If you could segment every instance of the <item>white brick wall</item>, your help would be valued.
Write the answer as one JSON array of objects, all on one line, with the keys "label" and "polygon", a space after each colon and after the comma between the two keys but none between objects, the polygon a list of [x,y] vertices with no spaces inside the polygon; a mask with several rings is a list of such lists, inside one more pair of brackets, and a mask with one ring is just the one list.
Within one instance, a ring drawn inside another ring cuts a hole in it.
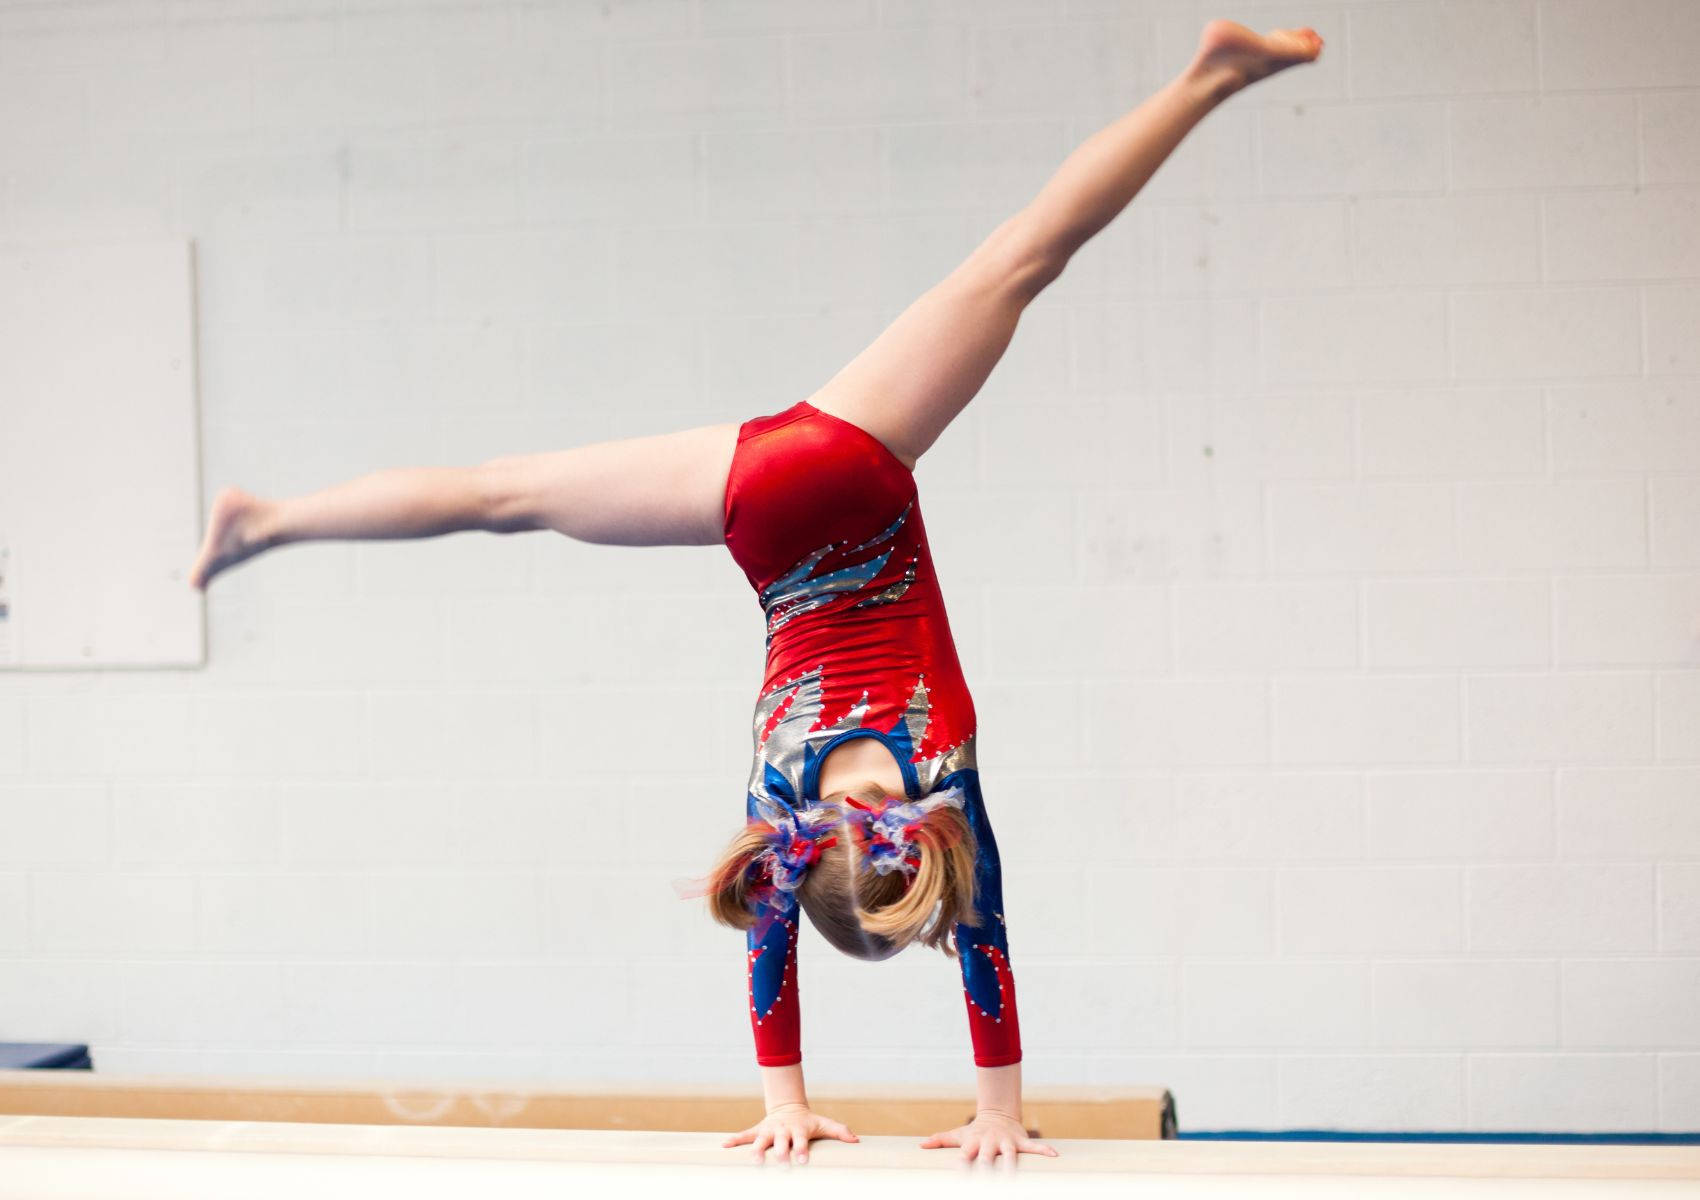
[{"label": "white brick wall", "polygon": [[[1274,80],[1215,114],[1027,315],[1006,362],[918,472],[954,622],[981,716],[987,795],[1002,838],[1032,1080],[1175,1086],[1187,1127],[1700,1129],[1700,7],[1685,0],[1351,0],[1314,7],[1245,0],[1226,14],[1260,25],[1313,22],[1329,40],[1324,64]],[[196,238],[206,485],[296,492],[386,464],[465,461],[772,412],[809,393],[1037,187],[1066,150],[1179,67],[1210,8],[1153,0],[260,0],[250,3],[0,3],[0,239],[29,242],[179,233]],[[468,534],[428,544],[303,546],[263,559],[214,586],[206,671],[0,675],[0,1037],[89,1040],[106,1069],[751,1084],[738,940],[672,897],[738,822],[762,637],[752,596],[723,551],[607,548]],[[969,1069],[952,965],[934,956],[850,964],[805,938],[803,992],[814,1081],[962,1082]],[[890,1045],[868,1047],[857,1017],[899,1003],[913,1019]],[[1027,575],[996,565],[1017,544]]]}]

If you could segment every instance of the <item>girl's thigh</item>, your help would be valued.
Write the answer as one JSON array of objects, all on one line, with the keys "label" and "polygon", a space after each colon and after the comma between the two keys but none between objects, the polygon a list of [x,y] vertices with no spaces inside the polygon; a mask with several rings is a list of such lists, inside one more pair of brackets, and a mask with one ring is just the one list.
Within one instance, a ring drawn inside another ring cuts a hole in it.
[{"label": "girl's thigh", "polygon": [[655,435],[588,444],[559,451],[510,456],[494,460],[487,466],[500,474],[502,491],[511,496],[530,527],[550,529],[585,542],[626,545],[709,545],[723,542],[723,509],[725,490],[740,426],[733,422]]}]

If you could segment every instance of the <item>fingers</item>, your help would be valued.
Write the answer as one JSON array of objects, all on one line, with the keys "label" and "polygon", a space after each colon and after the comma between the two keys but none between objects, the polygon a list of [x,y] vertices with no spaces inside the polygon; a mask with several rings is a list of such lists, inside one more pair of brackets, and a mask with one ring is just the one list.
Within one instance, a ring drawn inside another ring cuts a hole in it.
[{"label": "fingers", "polygon": [[1011,1169],[1015,1167],[1018,1153],[1016,1140],[1009,1135],[988,1134],[980,1138],[964,1142],[964,1159],[967,1164],[978,1162],[992,1168]]},{"label": "fingers", "polygon": [[1057,1158],[1059,1153],[1051,1146],[1035,1139],[997,1132],[967,1129],[936,1134],[919,1143],[922,1149],[961,1147],[963,1164],[970,1165],[978,1162],[990,1166],[1014,1168],[1021,1153]]},{"label": "fingers", "polygon": [[858,1136],[849,1130],[843,1123],[824,1119],[820,1124],[822,1132],[838,1140],[853,1143],[859,1141]]},{"label": "fingers", "polygon": [[772,1149],[775,1162],[802,1164],[809,1163],[812,1140],[817,1137],[830,1137],[848,1143],[859,1143],[859,1137],[841,1122],[810,1116],[805,1120],[769,1120],[727,1138],[722,1144],[727,1148],[753,1143],[753,1156],[756,1162],[766,1164],[767,1150]]}]

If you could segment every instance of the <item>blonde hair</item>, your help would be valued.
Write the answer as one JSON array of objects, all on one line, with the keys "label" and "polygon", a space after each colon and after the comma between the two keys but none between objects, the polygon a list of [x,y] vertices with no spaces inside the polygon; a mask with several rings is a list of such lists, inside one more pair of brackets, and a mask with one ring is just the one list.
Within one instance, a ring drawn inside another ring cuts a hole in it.
[{"label": "blonde hair", "polygon": [[[814,814],[825,818],[814,827],[825,838],[837,838],[808,869],[795,894],[811,922],[833,947],[856,958],[884,959],[914,942],[955,955],[949,936],[957,924],[973,924],[975,837],[961,808],[943,803],[927,812],[912,832],[912,841],[920,855],[914,875],[899,870],[881,875],[862,853],[853,826],[855,800],[875,809],[906,797],[894,797],[877,784],[867,783],[824,796]],[[772,827],[758,820],[747,825],[732,840],[709,879],[708,901],[712,917],[723,925],[748,930],[757,920],[751,893],[765,882],[757,861],[772,834]]]}]

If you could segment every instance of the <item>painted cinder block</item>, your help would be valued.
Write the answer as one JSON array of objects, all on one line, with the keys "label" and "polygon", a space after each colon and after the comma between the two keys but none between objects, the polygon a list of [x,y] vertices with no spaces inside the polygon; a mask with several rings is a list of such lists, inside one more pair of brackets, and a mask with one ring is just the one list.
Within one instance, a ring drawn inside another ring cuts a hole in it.
[{"label": "painted cinder block", "polygon": [[1456,99],[1449,102],[1450,182],[1457,189],[1522,189],[1585,186],[1633,185],[1636,181],[1636,114],[1633,96],[1609,93]]},{"label": "painted cinder block", "polygon": [[29,947],[35,953],[134,954],[140,956],[188,952],[195,947],[195,880],[183,874],[100,873],[41,871],[30,876]]},{"label": "painted cinder block", "polygon": [[1466,868],[1466,920],[1468,945],[1472,952],[1558,954],[1650,952],[1655,945],[1653,871],[1649,864],[1625,863],[1528,864],[1524,865],[1479,865]]},{"label": "painted cinder block", "polygon": [[1339,200],[1305,200],[1297,201],[1166,207],[1158,211],[1160,286],[1168,293],[1268,291],[1283,288],[1296,273],[1304,272],[1320,290],[1338,287],[1351,281],[1347,208]]},{"label": "painted cinder block", "polygon": [[884,178],[884,133],[875,126],[816,129],[709,130],[692,139],[700,145],[703,188],[703,216],[709,220],[754,220],[815,213],[877,212],[882,205]]},{"label": "painted cinder block", "polygon": [[1700,1126],[1700,1054],[1686,1053],[1669,1053],[1659,1055],[1659,1130],[1673,1132],[1683,1132]]},{"label": "painted cinder block", "polygon": [[1165,920],[1128,922],[1100,920],[1094,952],[1110,955],[1157,956],[1266,957],[1275,952],[1274,871],[1252,867],[1106,867],[1086,877],[1087,911],[1106,914],[1125,907],[1128,911],[1165,912]]},{"label": "painted cinder block", "polygon": [[1329,292],[1267,299],[1263,303],[1264,343],[1262,363],[1265,380],[1278,385],[1398,384],[1440,380],[1446,376],[1447,297],[1438,292],[1411,289],[1396,291]]},{"label": "painted cinder block", "polygon": [[943,24],[824,34],[798,34],[788,42],[791,77],[804,82],[794,87],[791,99],[796,112],[805,122],[860,124],[871,118],[888,119],[954,116],[966,112],[968,52],[966,28]]},{"label": "painted cinder block", "polygon": [[1180,670],[1237,673],[1249,669],[1290,670],[1351,668],[1358,665],[1359,625],[1357,590],[1349,581],[1317,581],[1269,582],[1177,583],[1172,590],[1176,663]]},{"label": "painted cinder block", "polygon": [[1536,763],[1649,762],[1652,754],[1652,680],[1646,674],[1604,671],[1548,675],[1541,674],[1469,676],[1465,681],[1465,753],[1470,762],[1524,765]]},{"label": "painted cinder block", "polygon": [[1541,277],[1540,203],[1535,197],[1514,192],[1476,195],[1432,196],[1357,196],[1351,202],[1353,278],[1357,283],[1372,285],[1500,284],[1538,281]]},{"label": "painted cinder block", "polygon": [[357,868],[363,866],[376,870],[433,864],[447,865],[456,858],[454,800],[458,788],[417,781],[402,783],[341,783],[304,781],[273,788],[283,815],[281,841],[284,865],[292,869]]},{"label": "painted cinder block", "polygon": [[894,210],[1005,209],[1012,212],[1027,204],[1070,149],[1062,122],[1054,119],[1018,119],[1012,120],[894,125],[884,135],[884,163],[890,202]]},{"label": "painted cinder block", "polygon": [[1700,950],[1700,863],[1677,862],[1661,864],[1658,869],[1659,935],[1659,949],[1664,952],[1693,953]]},{"label": "painted cinder block", "polygon": [[1357,6],[1348,13],[1350,48],[1348,77],[1354,97],[1447,96],[1497,92],[1528,92],[1538,86],[1535,5],[1532,0],[1480,7],[1428,2]]},{"label": "painted cinder block", "polygon": [[1296,104],[1262,109],[1258,114],[1262,188],[1269,194],[1289,196],[1438,191],[1444,186],[1446,167],[1446,106],[1428,101],[1362,102],[1350,104]]},{"label": "painted cinder block", "polygon": [[[1553,468],[1560,474],[1686,471],[1692,462],[1691,448],[1700,444],[1700,384],[1685,379],[1651,382],[1632,381],[1555,387],[1548,391]],[[1667,481],[1659,477],[1648,481],[1654,489]]]},{"label": "painted cinder block", "polygon": [[1134,1049],[1175,1046],[1181,1043],[1180,993],[1175,967],[1169,962],[1109,962],[1100,964],[1048,964],[1041,970],[1030,970],[1020,977],[1024,1050],[1032,1028],[1025,1015],[1028,1007],[1045,1012],[1040,1029],[1049,1029],[1052,1035],[1039,1043],[1060,1048],[1086,1049],[1109,1043]]},{"label": "painted cinder block", "polygon": [[1361,780],[1353,772],[1304,772],[1284,770],[1278,773],[1216,772],[1181,775],[1176,786],[1177,855],[1185,862],[1261,864],[1358,860],[1364,852],[1364,824]]},{"label": "painted cinder block", "polygon": [[1460,761],[1460,700],[1457,680],[1450,676],[1357,676],[1331,675],[1285,675],[1274,678],[1272,692],[1274,758],[1278,763],[1311,765],[1449,763]]},{"label": "painted cinder block", "polygon": [[690,133],[670,132],[649,135],[642,134],[531,141],[518,154],[519,210],[531,225],[684,223],[695,220],[699,212],[699,139]]},{"label": "painted cinder block", "polygon": [[1171,69],[1146,13],[1136,8],[1121,6],[1100,12],[1071,14],[1080,17],[1118,18],[1033,23],[1031,6],[1025,10],[1028,19],[1019,23],[986,23],[971,30],[968,52],[967,84],[969,103],[975,113],[1002,117],[1025,114],[1065,114],[1108,121],[1125,108],[1129,90],[1148,90],[1162,83]]},{"label": "painted cinder block", "polygon": [[1692,187],[1670,187],[1655,189],[1618,190],[1552,195],[1543,199],[1547,276],[1554,281],[1615,281],[1625,279],[1657,280],[1694,275],[1700,267],[1700,190]]},{"label": "painted cinder block", "polygon": [[1461,387],[1365,391],[1358,395],[1356,405],[1356,440],[1359,469],[1366,478],[1458,478],[1542,475],[1548,467],[1542,390],[1535,387]]},{"label": "painted cinder block", "polygon": [[470,955],[486,955],[498,959],[532,958],[542,953],[545,937],[544,881],[533,873],[454,871],[386,873],[373,879],[370,894],[372,957],[380,960],[445,958],[451,960]]},{"label": "painted cinder block", "polygon": [[1656,679],[1656,738],[1660,761],[1689,762],[1700,760],[1700,672],[1692,669],[1660,673]]},{"label": "painted cinder block", "polygon": [[[1144,484],[1160,485],[1165,479],[1163,437],[1164,413],[1149,397],[1131,395],[1100,400],[1060,400],[1036,405],[1030,395],[1001,406],[993,404],[982,413],[984,479],[990,484],[1017,479],[1025,485],[1065,489],[1117,489]],[[961,437],[954,426],[943,436],[947,439]],[[1055,360],[1048,364],[1053,372],[1062,364]]]},{"label": "painted cinder block", "polygon": [[1551,961],[1517,960],[1430,961],[1377,962],[1372,969],[1372,1001],[1376,1044],[1391,1047],[1463,1048],[1556,1047],[1559,1039],[1559,963]]},{"label": "painted cinder block", "polygon": [[1690,333],[1700,319],[1700,286],[1689,284],[1663,284],[1656,286],[1645,286],[1642,290],[1646,348],[1646,367],[1649,374],[1656,376],[1694,374],[1700,371],[1700,355]]},{"label": "painted cinder block", "polygon": [[1653,566],[1662,568],[1700,565],[1700,475],[1652,477],[1647,482],[1650,512],[1651,540],[1650,557]]},{"label": "painted cinder block", "polygon": [[[1018,588],[989,585],[984,590],[987,681],[1129,677],[1164,672],[1170,667],[1169,601],[1166,589],[1154,586],[1086,590],[1071,587]],[[1030,635],[1035,629],[1046,631],[1041,639]]]},{"label": "painted cinder block", "polygon": [[[163,959],[154,961],[132,960],[118,962],[110,975],[118,1010],[117,1037],[126,1042],[197,1049],[209,1043],[237,1043],[252,1047],[275,1047],[295,1039],[286,1037],[285,966],[277,961],[187,961]],[[371,993],[367,1003],[387,1003],[388,992]],[[304,997],[303,1010],[312,1011],[315,998]]]},{"label": "painted cinder block", "polygon": [[6,965],[7,988],[0,996],[0,1015],[12,1037],[31,1041],[114,1043],[120,1038],[120,1013],[124,1006],[120,990],[120,966],[103,955],[84,958],[61,956],[43,956],[36,958],[20,957]]},{"label": "painted cinder block", "polygon": [[1464,948],[1460,872],[1452,867],[1376,867],[1370,868],[1334,867],[1284,868],[1276,874],[1281,953],[1288,955],[1413,954],[1457,953]]},{"label": "painted cinder block", "polygon": [[25,950],[28,934],[28,916],[29,878],[21,872],[0,873],[0,949],[9,954],[20,954]]},{"label": "painted cinder block", "polygon": [[1497,571],[1534,568],[1640,568],[1647,562],[1647,487],[1640,479],[1608,478],[1463,482],[1455,488],[1460,560],[1472,569]]},{"label": "painted cinder block", "polygon": [[1695,989],[1700,986],[1700,958],[1568,960],[1562,966],[1562,1016],[1565,1045],[1593,1049],[1652,1048],[1676,1049],[1700,1047],[1700,1007],[1694,1004]]},{"label": "painted cinder block", "polygon": [[1634,288],[1622,287],[1555,287],[1544,289],[1515,288],[1457,292],[1449,297],[1451,357],[1456,376],[1465,379],[1567,379],[1637,374],[1641,363],[1639,300]]},{"label": "painted cinder block", "polygon": [[1364,778],[1366,854],[1375,859],[1400,860],[1475,861],[1550,859],[1555,852],[1554,787],[1550,769],[1467,770],[1439,769],[1404,772],[1373,769]]},{"label": "painted cinder block", "polygon": [[1487,1131],[1538,1130],[1553,1132],[1610,1132],[1655,1129],[1658,1117],[1657,1091],[1658,1059],[1654,1054],[1568,1053],[1524,1053],[1520,1054],[1473,1054],[1467,1058],[1466,1079],[1470,1128]]},{"label": "painted cinder block", "polygon": [[1452,490],[1442,482],[1401,482],[1330,484],[1278,484],[1268,487],[1272,567],[1285,573],[1320,574],[1346,571],[1433,571],[1456,567],[1459,558],[1452,520]]},{"label": "painted cinder block", "polygon": [[1422,1130],[1461,1129],[1465,1120],[1463,1055],[1384,1055],[1340,1054],[1324,1056],[1300,1055],[1282,1058],[1278,1063],[1279,1111],[1281,1121],[1292,1128]]},{"label": "painted cinder block", "polygon": [[1239,396],[1171,397],[1164,413],[1167,437],[1169,477],[1177,484],[1205,489],[1252,488],[1269,479],[1347,479],[1353,474],[1352,397],[1336,392],[1299,388]]},{"label": "painted cinder block", "polygon": [[347,219],[351,228],[382,230],[430,230],[501,227],[514,224],[520,211],[518,179],[521,146],[512,135],[423,134],[352,142],[345,153]]},{"label": "painted cinder block", "polygon": [[1263,686],[1257,681],[1240,678],[1220,680],[1130,680],[1121,683],[1084,683],[1086,752],[1095,763],[1113,767],[1167,767],[1269,762],[1269,712]]},{"label": "painted cinder block", "polygon": [[11,833],[0,841],[0,868],[13,869],[94,866],[110,861],[113,847],[113,801],[106,781],[54,781],[0,783],[0,819]]},{"label": "painted cinder block", "polygon": [[1415,668],[1545,666],[1552,658],[1551,586],[1542,579],[1474,579],[1444,580],[1369,580],[1364,586],[1366,660],[1370,667]]},{"label": "painted cinder block", "polygon": [[1692,91],[1650,92],[1640,97],[1640,131],[1644,175],[1649,184],[1700,182],[1700,95]]},{"label": "painted cinder block", "polygon": [[606,110],[614,124],[628,128],[688,128],[723,125],[773,124],[786,104],[786,44],[778,37],[753,35],[690,39],[612,41],[606,49]]},{"label": "painted cinder block", "polygon": [[1542,85],[1553,90],[1674,87],[1691,86],[1700,81],[1693,58],[1683,51],[1700,37],[1700,15],[1681,0],[1629,0],[1624,4],[1606,0],[1546,0],[1541,11],[1542,51]]},{"label": "painted cinder block", "polygon": [[1700,857],[1700,770],[1678,767],[1648,768],[1593,768],[1563,769],[1558,772],[1558,850],[1560,857],[1574,859],[1647,859]]},{"label": "painted cinder block", "polygon": [[[454,986],[455,966],[451,961],[377,962],[286,961],[281,967],[281,1036],[274,1040],[284,1043],[350,1043],[380,1047],[394,1047],[445,1040],[444,1031],[461,1029],[461,998]],[[563,1022],[571,1019],[571,1009],[562,1013]],[[407,997],[406,1004],[396,1003],[401,996]],[[255,1019],[268,1015],[263,1008]]]},{"label": "painted cinder block", "polygon": [[[1368,964],[1344,962],[1258,962],[1230,963],[1193,961],[1182,965],[1184,1044],[1191,1048],[1231,1048],[1256,1047],[1309,1048],[1358,1047],[1367,1043],[1369,1028]],[[1261,999],[1255,1006],[1244,1003],[1249,988]]]},{"label": "painted cinder block", "polygon": [[205,954],[238,956],[264,954],[282,956],[372,957],[375,948],[387,954],[388,947],[374,945],[369,911],[374,882],[366,873],[355,871],[332,873],[270,871],[262,873],[204,873],[195,880],[196,949]]},{"label": "painted cinder block", "polygon": [[1646,576],[1558,576],[1553,583],[1554,661],[1561,666],[1679,665],[1700,662],[1700,574],[1661,574]]}]

